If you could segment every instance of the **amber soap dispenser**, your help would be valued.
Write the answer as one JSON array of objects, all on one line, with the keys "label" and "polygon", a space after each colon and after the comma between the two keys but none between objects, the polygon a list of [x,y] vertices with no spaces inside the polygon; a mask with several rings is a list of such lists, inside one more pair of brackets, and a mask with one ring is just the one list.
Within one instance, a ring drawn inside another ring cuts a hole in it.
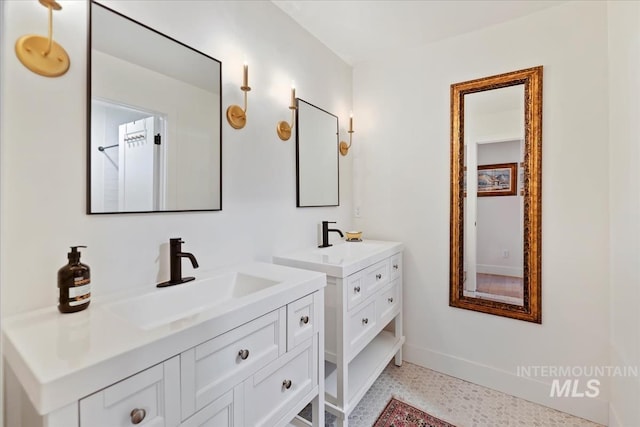
[{"label": "amber soap dispenser", "polygon": [[71,250],[68,254],[68,264],[59,269],[58,274],[59,301],[58,308],[61,313],[71,313],[80,311],[86,309],[90,303],[90,269],[87,265],[80,263],[80,253],[77,248],[86,248],[86,246],[72,246]]}]

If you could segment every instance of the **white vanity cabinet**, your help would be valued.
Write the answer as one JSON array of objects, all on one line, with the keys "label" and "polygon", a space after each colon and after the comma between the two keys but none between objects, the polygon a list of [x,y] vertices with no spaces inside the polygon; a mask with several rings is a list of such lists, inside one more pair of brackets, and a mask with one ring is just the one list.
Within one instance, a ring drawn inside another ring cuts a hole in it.
[{"label": "white vanity cabinet", "polygon": [[[275,283],[280,273],[289,273],[300,279],[306,277],[302,283],[283,280],[279,293],[248,301],[237,310],[228,310],[218,317],[190,316],[191,327],[184,327],[186,319],[152,330],[120,329],[120,336],[110,335],[95,342],[98,351],[117,346],[119,354],[111,357],[95,356],[95,362],[83,369],[68,369],[94,357],[87,352],[83,358],[65,359],[60,369],[67,374],[50,382],[33,383],[34,373],[53,374],[51,361],[40,348],[42,338],[52,334],[52,347],[59,338],[53,330],[67,331],[71,321],[88,320],[86,340],[91,340],[109,328],[118,329],[124,325],[99,303],[92,307],[93,311],[75,318],[48,311],[13,319],[4,329],[8,375],[7,427],[122,427],[136,425],[147,427],[276,427],[291,424],[324,427],[324,340],[323,336],[325,276],[279,266],[265,264],[259,271]],[[312,404],[313,425],[296,416],[308,403]],[[129,339],[147,342],[129,348]],[[49,316],[56,321],[38,323]],[[85,351],[92,348],[83,344]]]},{"label": "white vanity cabinet", "polygon": [[402,325],[402,244],[397,242],[367,241],[355,243],[349,242],[322,249],[313,249],[275,257],[273,262],[327,273],[327,286],[325,290],[325,400],[326,410],[336,415],[338,426],[347,426],[349,415],[393,357],[397,366],[402,364],[402,347],[404,340]]},{"label": "white vanity cabinet", "polygon": [[179,421],[176,410],[180,400],[179,387],[180,383],[179,368],[179,355],[173,358],[119,382],[109,387],[80,400],[79,405],[80,426],[103,427],[111,427],[128,426],[139,424],[146,426],[163,426],[178,425]]}]

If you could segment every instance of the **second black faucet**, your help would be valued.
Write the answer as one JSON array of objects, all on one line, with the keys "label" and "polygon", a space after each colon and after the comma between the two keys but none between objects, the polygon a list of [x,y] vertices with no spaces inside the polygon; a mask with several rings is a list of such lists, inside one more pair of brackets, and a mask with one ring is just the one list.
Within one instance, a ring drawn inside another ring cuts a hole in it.
[{"label": "second black faucet", "polygon": [[330,224],[334,224],[337,222],[322,221],[322,244],[317,247],[321,248],[325,248],[333,245],[329,243],[329,232],[335,232],[339,233],[341,237],[344,237],[343,233],[338,229],[329,229],[328,226]]}]

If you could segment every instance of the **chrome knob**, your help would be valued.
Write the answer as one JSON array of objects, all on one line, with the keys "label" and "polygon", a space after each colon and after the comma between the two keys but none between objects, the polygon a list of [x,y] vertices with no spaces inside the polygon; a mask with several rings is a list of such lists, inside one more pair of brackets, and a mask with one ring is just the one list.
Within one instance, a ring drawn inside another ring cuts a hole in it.
[{"label": "chrome knob", "polygon": [[359,293],[361,289],[360,286],[356,286],[355,288],[354,286],[354,291],[355,293]]},{"label": "chrome knob", "polygon": [[247,349],[241,349],[240,351],[239,349],[238,355],[242,360],[246,360],[249,356],[249,350]]},{"label": "chrome knob", "polygon": [[368,325],[368,318],[363,318],[362,321],[362,323],[366,325],[367,323]]},{"label": "chrome knob", "polygon": [[388,297],[388,302],[391,303],[393,303],[394,300],[391,296],[389,299]]},{"label": "chrome knob", "polygon": [[144,409],[136,408],[132,410],[130,415],[132,424],[136,425],[142,422],[144,419],[146,415],[146,411]]},{"label": "chrome knob", "polygon": [[302,316],[300,320],[300,322],[304,324],[308,324],[309,322],[309,316]]},{"label": "chrome knob", "polygon": [[283,388],[288,389],[290,389],[292,385],[292,381],[291,380],[287,380],[285,379],[282,384]]},{"label": "chrome knob", "polygon": [[376,277],[377,280],[380,280],[382,278],[382,274],[377,274]]}]

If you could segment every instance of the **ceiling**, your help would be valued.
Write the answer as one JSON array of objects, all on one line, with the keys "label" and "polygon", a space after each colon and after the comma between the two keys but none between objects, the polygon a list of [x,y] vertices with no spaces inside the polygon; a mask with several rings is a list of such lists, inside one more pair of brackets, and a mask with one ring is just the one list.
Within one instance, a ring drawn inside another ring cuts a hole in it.
[{"label": "ceiling", "polygon": [[349,64],[353,65],[397,48],[418,47],[435,41],[476,30],[504,22],[566,2],[566,0],[497,0],[491,1],[477,0],[316,0],[271,0],[276,5]]}]

